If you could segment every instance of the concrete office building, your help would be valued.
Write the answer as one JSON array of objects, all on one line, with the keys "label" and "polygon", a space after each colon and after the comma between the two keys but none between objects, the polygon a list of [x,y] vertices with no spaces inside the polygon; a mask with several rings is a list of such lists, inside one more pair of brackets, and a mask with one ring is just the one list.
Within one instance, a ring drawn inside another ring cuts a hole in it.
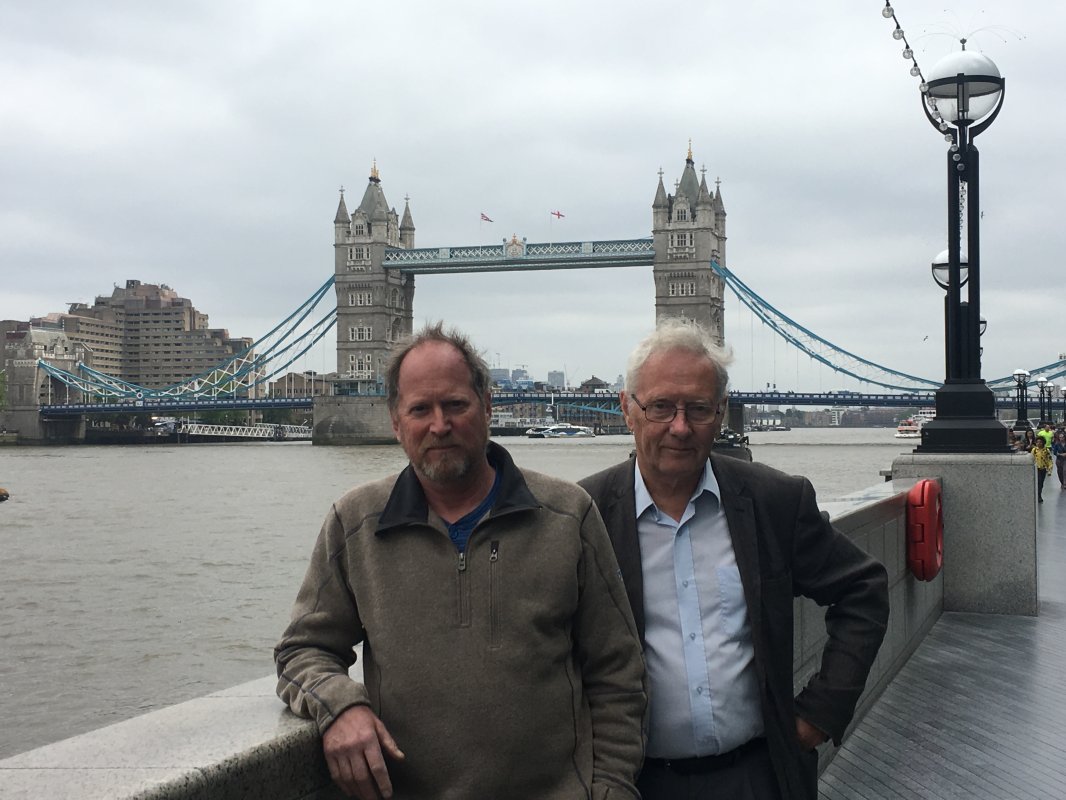
[{"label": "concrete office building", "polygon": [[165,285],[144,284],[137,280],[127,280],[124,287],[116,286],[110,296],[97,296],[92,306],[82,303],[72,303],[67,313],[54,313],[30,320],[30,328],[61,331],[75,344],[83,346],[92,356],[85,361],[95,369],[147,388],[159,388],[184,381],[204,373],[252,346],[252,338],[232,338],[226,329],[210,328],[207,314],[198,311],[187,298],[179,297],[176,291]]}]

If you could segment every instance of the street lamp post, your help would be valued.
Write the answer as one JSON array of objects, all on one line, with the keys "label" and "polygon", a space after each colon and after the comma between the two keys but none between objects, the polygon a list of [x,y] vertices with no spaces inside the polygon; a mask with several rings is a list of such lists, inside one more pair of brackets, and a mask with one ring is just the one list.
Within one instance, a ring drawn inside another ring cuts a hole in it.
[{"label": "street lamp post", "polygon": [[1027,385],[1030,377],[1030,373],[1023,369],[1018,369],[1013,372],[1013,376],[1016,382],[1017,388],[1017,412],[1016,421],[1014,427],[1014,431],[1023,431],[1029,428],[1030,426],[1027,416]]},{"label": "street lamp post", "polygon": [[[962,39],[962,51],[948,55],[934,66],[922,86],[922,108],[931,124],[950,142],[947,154],[948,209],[948,249],[933,262],[933,278],[945,291],[945,382],[936,392],[936,418],[922,427],[922,440],[916,452],[1008,452],[1004,426],[996,419],[994,394],[981,377],[980,341],[983,325],[980,311],[979,156],[972,140],[992,123],[1003,105],[1004,81],[994,63],[984,55],[966,50]],[[965,220],[965,250],[962,235]]]},{"label": "street lamp post", "polygon": [[1034,379],[1037,384],[1038,390],[1039,420],[1041,426],[1047,419],[1045,411],[1045,399],[1047,395],[1047,388],[1048,380],[1045,376],[1041,375]]}]

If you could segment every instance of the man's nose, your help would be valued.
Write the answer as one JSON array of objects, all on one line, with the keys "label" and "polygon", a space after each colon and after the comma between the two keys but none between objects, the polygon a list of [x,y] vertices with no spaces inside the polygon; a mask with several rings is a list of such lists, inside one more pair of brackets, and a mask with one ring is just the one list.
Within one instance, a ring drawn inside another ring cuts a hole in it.
[{"label": "man's nose", "polygon": [[669,426],[670,432],[676,435],[688,435],[691,431],[691,426],[687,419],[687,415],[683,409],[677,409],[674,417],[671,421]]},{"label": "man's nose", "polygon": [[450,429],[450,419],[442,407],[437,406],[432,410],[431,425],[431,430],[434,434],[445,433]]}]

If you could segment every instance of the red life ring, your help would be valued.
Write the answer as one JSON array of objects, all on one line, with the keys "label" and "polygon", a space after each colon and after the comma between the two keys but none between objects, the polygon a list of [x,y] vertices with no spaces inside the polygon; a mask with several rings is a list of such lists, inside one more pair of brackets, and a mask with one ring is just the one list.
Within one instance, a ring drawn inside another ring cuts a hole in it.
[{"label": "red life ring", "polygon": [[943,561],[943,517],[940,485],[936,480],[922,479],[908,492],[906,512],[907,530],[907,565],[913,575],[920,581],[931,581],[939,574]]}]

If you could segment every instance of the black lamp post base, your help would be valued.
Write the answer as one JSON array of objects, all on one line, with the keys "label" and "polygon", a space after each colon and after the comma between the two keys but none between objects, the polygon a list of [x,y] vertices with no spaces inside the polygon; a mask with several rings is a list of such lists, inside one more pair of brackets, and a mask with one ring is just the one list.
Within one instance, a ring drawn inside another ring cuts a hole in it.
[{"label": "black lamp post base", "polygon": [[947,383],[936,391],[936,418],[925,424],[921,431],[921,443],[913,452],[920,453],[1010,453],[1007,436],[1007,427],[995,417],[995,398],[991,390],[982,382]]}]

